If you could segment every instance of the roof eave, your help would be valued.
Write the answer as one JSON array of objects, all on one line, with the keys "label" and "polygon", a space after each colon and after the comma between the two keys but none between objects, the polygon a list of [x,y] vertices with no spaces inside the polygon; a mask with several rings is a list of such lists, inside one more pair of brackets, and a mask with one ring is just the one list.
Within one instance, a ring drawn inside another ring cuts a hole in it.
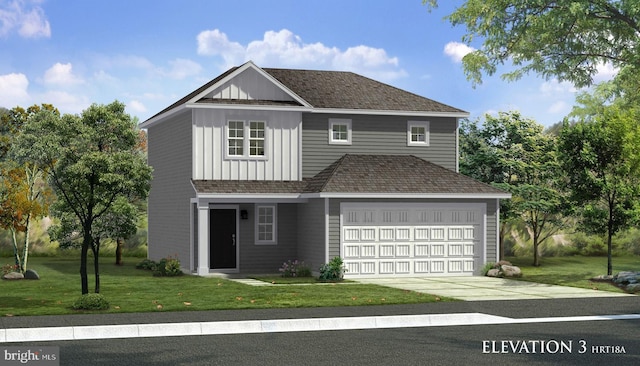
[{"label": "roof eave", "polygon": [[192,103],[185,104],[186,108],[201,109],[224,109],[247,110],[260,110],[283,111],[308,112],[312,111],[311,107],[301,106],[289,106],[267,105],[254,105],[232,104],[228,104],[218,103],[214,104]]},{"label": "roof eave", "polygon": [[186,105],[182,104],[172,109],[147,120],[139,124],[138,127],[141,129],[147,129],[161,122],[182,111],[186,109]]},{"label": "roof eave", "polygon": [[460,111],[443,112],[433,111],[417,111],[395,110],[382,110],[360,109],[351,109],[329,108],[314,108],[310,111],[313,113],[348,114],[375,115],[395,115],[400,116],[423,117],[444,117],[463,118],[467,118],[470,116],[470,112]]},{"label": "roof eave", "polygon": [[409,199],[492,199],[510,199],[512,194],[504,193],[406,193],[360,192],[356,193],[350,192],[319,192],[317,193],[304,193],[302,196],[309,198],[355,198],[378,199],[387,199],[391,198],[396,199],[404,198]]}]

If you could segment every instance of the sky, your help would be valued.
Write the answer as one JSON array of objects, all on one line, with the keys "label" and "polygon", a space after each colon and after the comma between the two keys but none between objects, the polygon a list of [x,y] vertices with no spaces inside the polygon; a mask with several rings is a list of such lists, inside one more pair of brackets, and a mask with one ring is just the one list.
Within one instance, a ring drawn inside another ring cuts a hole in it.
[{"label": "sky", "polygon": [[[517,111],[545,126],[561,121],[572,109],[577,91],[571,84],[529,75],[516,82],[503,81],[499,75],[504,68],[475,87],[464,76],[461,59],[468,51],[481,47],[481,39],[469,46],[460,42],[466,29],[453,26],[443,18],[464,2],[460,0],[441,0],[439,8],[430,12],[421,0],[184,0],[127,1],[67,0],[0,0],[0,107],[10,108],[45,103],[53,104],[63,113],[79,114],[93,103],[106,104],[118,100],[126,104],[126,112],[143,121],[230,68],[251,60],[261,67],[351,71],[469,112],[471,120],[502,111]],[[616,71],[603,66],[595,81],[609,80]]]}]

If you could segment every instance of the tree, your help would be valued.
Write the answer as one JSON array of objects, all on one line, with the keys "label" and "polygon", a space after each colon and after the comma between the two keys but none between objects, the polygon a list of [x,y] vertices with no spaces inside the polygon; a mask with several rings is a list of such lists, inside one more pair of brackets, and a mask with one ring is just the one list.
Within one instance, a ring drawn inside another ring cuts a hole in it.
[{"label": "tree", "polygon": [[[13,160],[12,151],[16,139],[20,134],[23,126],[29,118],[43,109],[54,114],[59,114],[56,108],[49,104],[42,104],[42,106],[34,105],[25,110],[20,106],[4,112],[0,118],[0,227],[10,231],[12,238],[15,264],[23,274],[27,268],[30,243],[30,231],[32,220],[46,215],[51,197],[51,189],[43,182],[47,172],[43,166],[30,162],[24,162],[20,163]],[[19,244],[17,233],[23,233],[23,239]]]},{"label": "tree", "polygon": [[558,185],[560,173],[555,151],[555,139],[553,135],[543,133],[543,127],[532,120],[523,117],[517,112],[501,112],[497,117],[486,114],[484,123],[481,128],[477,123],[462,123],[460,138],[460,172],[484,182],[492,184],[512,194],[512,199],[501,201],[501,225],[500,230],[501,258],[504,254],[504,240],[509,221],[522,220],[529,232],[533,242],[534,265],[539,266],[539,246],[562,226],[561,212],[563,201]]},{"label": "tree", "polygon": [[640,217],[637,201],[640,196],[640,128],[637,122],[640,115],[635,109],[620,108],[617,104],[602,107],[589,121],[579,121],[573,124],[565,121],[560,137],[558,146],[563,167],[568,175],[568,183],[572,199],[581,209],[582,225],[588,232],[607,235],[607,274],[612,275],[612,238],[614,234],[636,222]]},{"label": "tree", "polygon": [[[481,83],[483,73],[490,75],[495,73],[498,66],[511,61],[517,69],[502,76],[508,80],[516,80],[525,74],[532,71],[548,79],[554,77],[561,81],[568,81],[579,87],[591,85],[598,66],[608,63],[617,68],[636,68],[640,60],[640,3],[636,0],[560,0],[556,1],[536,0],[468,0],[446,18],[454,25],[464,25],[468,31],[462,40],[469,45],[477,37],[483,40],[483,46],[463,58],[463,66],[468,79],[475,83]],[[431,8],[437,6],[437,0],[423,0]]]},{"label": "tree", "polygon": [[53,211],[65,216],[75,218],[82,234],[80,274],[81,278],[82,294],[88,294],[87,261],[88,250],[93,248],[100,219],[112,212],[115,204],[120,199],[131,201],[146,198],[150,187],[151,168],[147,165],[145,156],[139,148],[140,143],[138,131],[130,116],[124,112],[125,105],[116,101],[107,105],[93,104],[80,115],[72,115],[66,114],[61,117],[47,111],[43,111],[30,118],[17,142],[22,159],[35,162],[49,168],[49,181],[58,198],[53,205]]}]

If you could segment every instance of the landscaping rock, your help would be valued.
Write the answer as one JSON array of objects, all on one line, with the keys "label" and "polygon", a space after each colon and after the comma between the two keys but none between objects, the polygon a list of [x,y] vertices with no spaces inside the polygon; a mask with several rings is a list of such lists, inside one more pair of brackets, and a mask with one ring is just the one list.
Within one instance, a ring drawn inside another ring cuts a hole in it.
[{"label": "landscaping rock", "polygon": [[512,263],[508,261],[504,260],[502,260],[498,262],[495,264],[499,267],[504,265],[511,266],[512,266]]},{"label": "landscaping rock", "polygon": [[619,284],[634,284],[640,282],[640,273],[638,272],[623,271],[613,276],[613,281]]},{"label": "landscaping rock", "polygon": [[34,270],[29,269],[25,271],[24,278],[26,279],[30,279],[39,280],[40,278],[38,274],[35,270]]},{"label": "landscaping rock", "polygon": [[10,280],[16,280],[23,279],[24,277],[24,275],[22,273],[18,272],[10,272],[2,276],[3,279]]},{"label": "landscaping rock", "polygon": [[636,284],[631,284],[626,286],[626,291],[632,293],[640,292],[640,283],[634,283]]},{"label": "landscaping rock", "polygon": [[519,267],[505,264],[501,266],[501,270],[505,278],[506,277],[521,277],[522,275],[521,269]]},{"label": "landscaping rock", "polygon": [[500,270],[496,268],[492,268],[487,272],[486,276],[491,277],[500,277]]}]

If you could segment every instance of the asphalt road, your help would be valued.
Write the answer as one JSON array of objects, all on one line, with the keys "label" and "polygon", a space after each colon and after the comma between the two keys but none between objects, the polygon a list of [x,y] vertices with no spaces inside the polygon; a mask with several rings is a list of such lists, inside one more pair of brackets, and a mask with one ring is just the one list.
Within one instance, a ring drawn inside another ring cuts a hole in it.
[{"label": "asphalt road", "polygon": [[[640,319],[573,322],[555,322],[491,325],[310,332],[181,337],[114,339],[54,342],[37,342],[41,346],[60,346],[60,365],[343,365],[566,365],[640,365]],[[46,317],[3,319],[0,323],[36,323],[40,326],[51,326],[55,322],[90,324],[92,318],[97,324],[126,322],[126,317],[137,317],[138,322],[165,321],[253,319],[311,317],[478,312],[514,318],[527,318],[630,314],[640,314],[640,302],[637,297],[623,298],[443,303],[397,306],[302,309],[255,311],[177,313],[89,317]],[[11,346],[34,346],[30,344],[12,343]]]}]

